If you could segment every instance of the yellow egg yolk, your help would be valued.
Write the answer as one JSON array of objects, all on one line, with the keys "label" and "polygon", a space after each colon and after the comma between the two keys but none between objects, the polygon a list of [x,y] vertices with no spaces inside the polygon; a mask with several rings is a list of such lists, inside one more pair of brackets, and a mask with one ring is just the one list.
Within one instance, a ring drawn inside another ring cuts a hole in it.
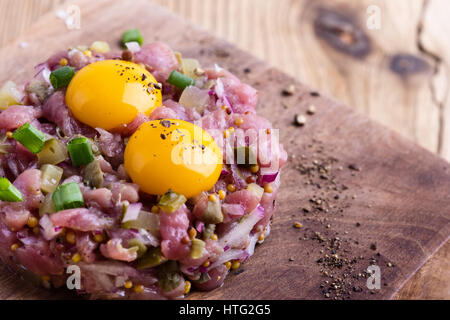
[{"label": "yellow egg yolk", "polygon": [[124,126],[132,122],[138,113],[150,114],[154,109],[162,104],[162,97],[160,88],[155,87],[157,81],[146,69],[134,63],[120,60],[104,60],[87,65],[76,73],[69,85],[66,94],[66,103],[76,119],[94,128],[98,127],[109,130]]},{"label": "yellow egg yolk", "polygon": [[171,119],[144,122],[130,138],[125,149],[124,162],[125,168],[133,182],[139,185],[141,190],[149,194],[162,195],[170,190],[184,195],[189,198],[197,195],[212,188],[220,176],[222,168],[222,152],[211,136],[201,128],[186,121]]}]

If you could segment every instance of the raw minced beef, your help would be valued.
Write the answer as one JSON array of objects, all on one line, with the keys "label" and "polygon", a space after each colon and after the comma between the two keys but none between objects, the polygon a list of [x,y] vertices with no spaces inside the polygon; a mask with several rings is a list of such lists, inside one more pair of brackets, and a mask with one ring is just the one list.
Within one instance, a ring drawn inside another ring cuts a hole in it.
[{"label": "raw minced beef", "polygon": [[[0,258],[14,270],[26,270],[36,275],[45,286],[63,286],[69,274],[64,271],[70,264],[77,264],[81,271],[82,288],[78,291],[93,298],[120,298],[159,299],[184,297],[187,280],[198,290],[211,290],[220,286],[229,272],[230,262],[244,261],[253,254],[255,245],[270,233],[270,221],[275,209],[275,199],[280,183],[279,170],[288,158],[281,144],[272,141],[262,145],[266,150],[260,151],[258,161],[261,167],[268,163],[276,163],[279,171],[266,176],[247,167],[234,164],[224,164],[221,176],[213,189],[190,199],[174,212],[155,211],[159,198],[139,192],[139,186],[131,182],[123,166],[124,146],[128,138],[146,121],[162,119],[179,119],[191,122],[201,121],[203,129],[210,132],[216,140],[223,139],[218,134],[231,127],[237,128],[236,119],[242,120],[238,128],[271,131],[270,122],[256,114],[257,91],[224,69],[217,67],[207,69],[199,79],[198,91],[209,94],[209,103],[201,109],[185,107],[178,102],[181,92],[167,83],[168,76],[174,70],[180,70],[180,63],[171,48],[159,41],[144,45],[134,56],[134,62],[143,64],[163,86],[163,106],[157,108],[148,116],[141,113],[129,124],[112,132],[87,126],[74,118],[65,102],[65,89],[54,90],[49,83],[48,73],[60,67],[61,58],[67,60],[68,65],[77,70],[91,63],[105,59],[119,59],[121,52],[97,53],[87,56],[77,49],[58,52],[36,68],[37,75],[23,86],[24,97],[20,105],[12,105],[0,113],[0,129],[3,139],[0,157],[0,174],[11,181],[24,197],[22,202],[0,202]],[[83,178],[83,170],[73,166],[69,158],[57,165],[64,170],[61,184],[74,182],[79,185],[84,201],[84,207],[64,210],[51,214],[40,214],[40,208],[45,202],[45,195],[41,191],[41,173],[37,157],[12,138],[9,133],[27,123],[31,124],[52,138],[65,143],[75,136],[81,135],[90,138],[97,150],[95,156],[103,176],[101,184],[94,189]],[[139,209],[154,213],[155,221],[152,230],[122,228],[121,220],[124,204],[131,206],[136,204]],[[137,268],[139,262],[138,251],[128,249],[137,240],[148,250],[159,250],[165,263],[149,268]],[[208,204],[208,196],[219,192],[223,195],[219,200],[224,220],[216,225],[203,223],[202,219]],[[206,235],[205,245],[199,257],[192,258],[190,252],[192,244],[189,240],[196,236],[200,238]],[[261,195],[247,187],[251,183],[267,189]]]}]

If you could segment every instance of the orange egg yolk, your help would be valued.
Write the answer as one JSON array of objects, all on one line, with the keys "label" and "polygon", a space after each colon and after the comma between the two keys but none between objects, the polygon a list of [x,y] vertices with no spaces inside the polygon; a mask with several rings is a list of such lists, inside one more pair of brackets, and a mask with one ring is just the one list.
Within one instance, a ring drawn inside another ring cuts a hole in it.
[{"label": "orange egg yolk", "polygon": [[130,138],[125,149],[124,166],[132,181],[140,186],[141,190],[149,194],[162,195],[170,190],[184,195],[189,198],[211,189],[217,181],[221,173],[222,167],[222,152],[211,136],[201,128],[191,123],[185,121],[172,119],[145,122]]},{"label": "orange egg yolk", "polygon": [[87,65],[76,73],[69,85],[66,94],[66,103],[77,120],[95,128],[99,127],[108,130],[126,126],[140,113],[148,115],[157,107],[162,105],[162,97],[160,88],[155,87],[156,81],[152,74],[138,64],[119,60],[104,60]]}]

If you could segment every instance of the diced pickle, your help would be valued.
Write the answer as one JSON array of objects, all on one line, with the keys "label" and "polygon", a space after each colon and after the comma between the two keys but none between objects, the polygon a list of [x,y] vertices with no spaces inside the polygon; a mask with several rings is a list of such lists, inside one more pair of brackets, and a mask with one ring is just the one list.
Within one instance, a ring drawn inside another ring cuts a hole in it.
[{"label": "diced pickle", "polygon": [[94,160],[85,166],[83,170],[83,179],[84,183],[94,188],[98,188],[102,187],[103,181],[103,173],[97,160]]},{"label": "diced pickle", "polygon": [[223,214],[221,208],[221,202],[216,200],[217,201],[208,201],[207,206],[207,207],[204,213],[201,217],[200,220],[208,224],[217,224],[222,222],[223,220]]},{"label": "diced pickle", "polygon": [[201,258],[203,254],[203,250],[205,247],[205,242],[199,239],[194,238],[192,241],[191,249],[190,251],[190,255],[192,259],[196,259]]},{"label": "diced pickle", "polygon": [[41,165],[40,171],[41,169],[41,190],[45,193],[49,193],[54,191],[57,187],[58,186],[63,174],[63,169],[57,166],[55,166],[50,164],[46,164],[42,166]]},{"label": "diced pickle", "polygon": [[137,269],[144,269],[154,267],[162,264],[166,262],[168,258],[166,258],[162,255],[160,247],[155,248],[153,247],[154,248],[149,248],[145,254],[140,258],[138,262]]},{"label": "diced pickle", "polygon": [[180,206],[184,204],[187,200],[185,196],[174,192],[168,192],[162,196],[159,201],[158,206],[163,210],[167,212],[174,212],[179,209]]},{"label": "diced pickle", "polygon": [[135,238],[128,240],[128,246],[131,247],[135,247],[137,248],[137,252],[138,258],[142,257],[147,251],[147,248],[143,242],[136,238]]},{"label": "diced pickle", "polygon": [[238,147],[234,148],[234,153],[236,162],[238,165],[242,165],[247,166],[257,164],[257,158],[255,153],[253,149],[247,146],[240,146],[242,147]]},{"label": "diced pickle", "polygon": [[7,81],[0,89],[0,110],[5,110],[11,105],[13,105],[22,104],[20,103],[23,97],[23,92],[20,91],[15,83],[11,81]]},{"label": "diced pickle", "polygon": [[40,217],[44,216],[44,214],[46,214],[50,215],[56,212],[53,201],[52,200],[52,194],[54,193],[48,193],[45,197],[39,208],[39,213]]},{"label": "diced pickle", "polygon": [[158,215],[151,212],[141,210],[136,220],[129,220],[123,223],[122,224],[122,228],[129,229],[144,229],[150,232],[153,236],[159,237],[159,228],[160,224]]},{"label": "diced pickle", "polygon": [[37,154],[38,160],[39,165],[48,164],[56,165],[66,160],[68,156],[67,148],[63,143],[56,139],[50,139],[45,142],[42,150]]},{"label": "diced pickle", "polygon": [[188,58],[182,58],[181,61],[181,72],[185,75],[189,77],[194,79],[198,78],[198,77],[194,71],[196,68],[200,68],[200,63],[197,61],[199,60]]},{"label": "diced pickle", "polygon": [[178,263],[175,261],[168,261],[159,267],[158,274],[158,284],[161,289],[166,292],[172,291],[180,285],[183,278],[182,277],[179,272]]},{"label": "diced pickle", "polygon": [[49,93],[49,87],[51,86],[44,81],[38,80],[34,80],[30,82],[26,88],[27,93],[31,93],[35,94],[38,98],[40,102],[42,102],[48,97]]},{"label": "diced pickle", "polygon": [[204,283],[210,280],[211,280],[211,279],[210,275],[206,272],[202,273],[201,272],[200,278],[198,280],[194,281],[199,284]]},{"label": "diced pickle", "polygon": [[205,226],[202,235],[203,240],[205,240],[205,241],[211,238],[211,237],[214,233],[216,226],[215,224],[208,224],[206,225]]}]

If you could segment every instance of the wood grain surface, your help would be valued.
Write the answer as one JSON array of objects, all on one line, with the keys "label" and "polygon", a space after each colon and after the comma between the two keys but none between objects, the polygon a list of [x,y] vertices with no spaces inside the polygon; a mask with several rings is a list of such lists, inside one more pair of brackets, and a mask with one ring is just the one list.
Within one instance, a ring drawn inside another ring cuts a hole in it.
[{"label": "wood grain surface", "polygon": [[[230,40],[305,82],[337,97],[405,135],[430,150],[447,157],[446,128],[445,124],[448,117],[447,99],[448,61],[448,48],[441,40],[446,34],[441,22],[447,20],[441,15],[448,3],[436,1],[397,1],[393,2],[381,1],[354,1],[351,6],[344,6],[344,1],[257,1],[194,1],[183,1],[158,1],[192,21]],[[414,276],[396,297],[400,298],[449,298],[449,245],[447,245]],[[20,4],[7,0],[0,4],[1,9],[8,8],[8,19],[0,19],[1,38],[4,43],[13,38],[27,27],[33,20],[63,1],[27,1]],[[335,16],[342,20],[349,29],[367,36],[370,49],[363,57],[346,53],[347,47],[335,49],[331,46],[333,39],[319,33]],[[365,29],[366,7],[374,3],[379,4],[382,15],[382,27],[379,31]],[[348,115],[338,107],[336,112],[327,101],[313,103],[317,105],[322,104],[338,119]],[[273,100],[273,108],[279,107],[280,101],[276,92],[272,92],[276,99],[265,93],[263,107]],[[104,34],[104,30],[87,31],[82,19],[82,30],[91,39]],[[290,107],[282,110],[289,114],[299,110],[298,101],[282,103]],[[312,124],[302,134],[309,134],[324,127],[324,123]],[[223,63],[236,68],[244,62],[235,60],[234,55]],[[223,292],[241,282],[237,275],[228,282]],[[355,148],[348,154],[342,155],[342,159],[371,146],[350,146]],[[386,297],[397,290],[395,280],[381,297]],[[254,263],[266,263],[268,256],[263,252]],[[280,229],[274,229],[273,237],[283,238],[285,233]],[[354,124],[350,132],[370,132]],[[421,256],[422,260],[431,253],[429,242]],[[448,199],[444,194],[440,199],[436,192],[434,202],[439,203]],[[285,213],[292,209],[281,206],[281,219],[286,218]],[[405,268],[399,277],[405,280],[409,277],[404,274],[412,268]],[[420,185],[416,190],[408,189],[413,195],[426,186]],[[251,74],[248,80],[264,83]],[[329,10],[319,15],[318,6]],[[83,15],[92,14],[85,19],[91,18],[96,13],[83,11]],[[325,137],[333,131],[330,127],[323,133]],[[287,265],[283,272],[294,269],[291,265]],[[435,180],[431,169],[428,179]],[[217,297],[225,297],[221,291],[217,291]],[[303,99],[300,105],[307,105],[308,100]],[[297,145],[289,148],[295,154]],[[441,212],[442,216],[448,218],[448,212]],[[282,241],[269,239],[265,245],[270,246],[270,241]],[[42,32],[44,27],[30,31]],[[421,168],[411,168],[411,174]],[[13,20],[22,22],[13,25]],[[306,264],[297,268],[308,268]],[[258,76],[266,76],[261,71]],[[400,145],[408,145],[401,140]],[[218,59],[214,56],[205,59]],[[299,205],[290,203],[294,208]],[[384,150],[389,158],[389,152]]]}]

